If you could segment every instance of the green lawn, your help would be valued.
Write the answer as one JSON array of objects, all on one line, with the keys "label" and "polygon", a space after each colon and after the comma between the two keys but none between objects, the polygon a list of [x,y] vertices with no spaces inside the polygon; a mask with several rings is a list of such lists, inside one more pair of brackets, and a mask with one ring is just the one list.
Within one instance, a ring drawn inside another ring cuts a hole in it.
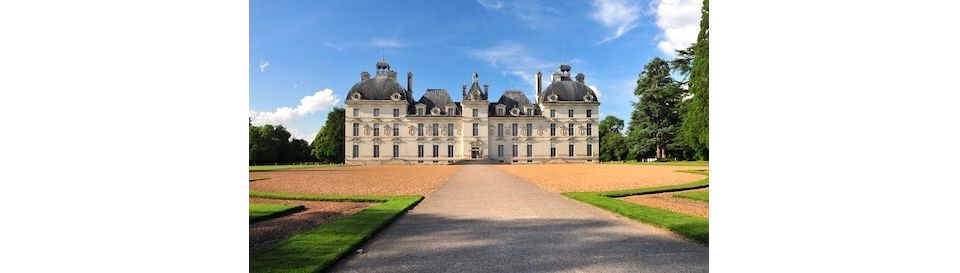
[{"label": "green lawn", "polygon": [[631,160],[623,162],[611,162],[608,164],[625,164],[642,165],[665,166],[698,166],[709,167],[709,161],[681,161],[659,162],[638,162],[634,160]]},{"label": "green lawn", "polygon": [[279,243],[274,247],[264,251],[250,258],[250,272],[319,272],[325,269],[383,228],[401,214],[421,201],[423,197],[418,195],[408,196],[360,196],[338,195],[319,195],[274,193],[251,191],[250,197],[295,200],[328,201],[372,202],[382,203],[311,230],[294,236]]},{"label": "green lawn", "polygon": [[251,203],[249,206],[249,216],[250,222],[254,222],[268,219],[278,217],[296,212],[304,209],[304,206],[300,205],[285,205],[277,204],[255,203]]},{"label": "green lawn", "polygon": [[[707,218],[683,214],[620,200],[615,198],[634,195],[649,194],[704,188],[709,186],[709,177],[704,179],[689,183],[677,185],[624,190],[601,192],[568,192],[562,194],[568,197],[621,215],[639,221],[663,228],[700,243],[709,244],[709,223]],[[707,174],[707,171],[698,170],[680,172]]]},{"label": "green lawn", "polygon": [[692,192],[673,194],[674,197],[691,199],[696,200],[708,202],[709,200],[709,191],[698,191],[696,192]]},{"label": "green lawn", "polygon": [[249,172],[267,171],[271,171],[293,169],[318,168],[324,168],[331,167],[344,166],[341,164],[299,164],[295,165],[263,165],[249,166]]}]

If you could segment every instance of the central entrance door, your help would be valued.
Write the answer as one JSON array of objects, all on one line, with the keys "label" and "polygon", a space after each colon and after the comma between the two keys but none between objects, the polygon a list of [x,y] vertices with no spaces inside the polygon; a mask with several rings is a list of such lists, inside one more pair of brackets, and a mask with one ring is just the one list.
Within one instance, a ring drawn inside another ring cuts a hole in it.
[{"label": "central entrance door", "polygon": [[474,159],[481,159],[482,157],[482,152],[480,148],[475,146],[473,147],[471,147],[471,158]]}]

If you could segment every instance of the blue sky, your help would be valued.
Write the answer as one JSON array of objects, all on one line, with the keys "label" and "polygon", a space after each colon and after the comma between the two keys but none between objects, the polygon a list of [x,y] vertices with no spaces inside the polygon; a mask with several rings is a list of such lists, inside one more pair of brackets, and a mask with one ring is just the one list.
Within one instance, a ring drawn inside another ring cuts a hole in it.
[{"label": "blue sky", "polygon": [[427,88],[445,88],[459,101],[461,84],[470,82],[473,72],[479,73],[481,83],[490,84],[491,100],[495,101],[506,90],[522,90],[532,99],[534,95],[534,72],[542,71],[547,85],[550,73],[562,62],[570,64],[574,73],[585,73],[587,83],[600,93],[600,114],[628,118],[636,98],[632,93],[637,77],[645,63],[653,57],[672,58],[671,50],[685,47],[695,41],[699,23],[701,0],[679,0],[630,1],[626,0],[566,1],[516,1],[494,0],[472,1],[275,1],[251,0],[250,5],[250,114],[256,124],[284,124],[295,137],[311,141],[325,121],[327,113],[334,106],[342,107],[347,92],[359,79],[360,71],[374,72],[376,62],[383,56],[398,73],[404,87],[406,72],[414,72],[414,95],[418,100]]}]

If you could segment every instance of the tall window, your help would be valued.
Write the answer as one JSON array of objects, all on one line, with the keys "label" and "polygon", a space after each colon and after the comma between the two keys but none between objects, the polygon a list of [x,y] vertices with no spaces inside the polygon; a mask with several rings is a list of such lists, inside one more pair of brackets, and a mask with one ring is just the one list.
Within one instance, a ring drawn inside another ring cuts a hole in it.
[{"label": "tall window", "polygon": [[550,126],[550,136],[556,136],[556,125],[555,123],[551,123]]},{"label": "tall window", "polygon": [[574,111],[573,109],[569,109],[568,112],[568,117],[572,118],[573,116],[574,118]]},{"label": "tall window", "polygon": [[448,123],[447,126],[447,136],[453,136],[454,134],[454,127],[452,123]]},{"label": "tall window", "polygon": [[353,158],[357,158],[359,155],[359,146],[358,144],[354,144],[352,148],[352,156]]},{"label": "tall window", "polygon": [[353,136],[359,136],[359,123],[353,123]]},{"label": "tall window", "polygon": [[533,145],[531,144],[527,144],[526,151],[527,149],[527,157],[532,157],[533,151]]},{"label": "tall window", "polygon": [[478,136],[479,134],[479,124],[477,123],[473,123],[472,126],[472,135],[474,136]]},{"label": "tall window", "polygon": [[434,136],[438,136],[439,134],[439,127],[437,123],[433,123],[432,126],[432,135]]},{"label": "tall window", "polygon": [[587,144],[587,156],[593,156],[592,149],[592,144]]},{"label": "tall window", "polygon": [[399,144],[393,144],[393,158],[399,158]]},{"label": "tall window", "polygon": [[568,148],[568,153],[569,157],[573,157],[574,155],[574,144],[570,144]]},{"label": "tall window", "polygon": [[503,145],[498,145],[497,150],[497,156],[499,157],[503,157]]},{"label": "tall window", "polygon": [[424,125],[421,123],[419,123],[417,127],[417,135],[419,136],[423,136],[423,129]]},{"label": "tall window", "polygon": [[556,157],[556,143],[551,143],[550,150],[550,157],[552,158]]},{"label": "tall window", "polygon": [[574,134],[574,125],[575,124],[572,123],[568,124],[568,130],[569,136],[573,136]]},{"label": "tall window", "polygon": [[380,146],[376,144],[374,144],[373,147],[373,157],[375,158],[379,158],[380,152]]},{"label": "tall window", "polygon": [[556,110],[554,109],[550,109],[550,117],[553,118],[556,116]]},{"label": "tall window", "polygon": [[512,136],[516,136],[519,134],[517,133],[518,125],[515,123],[513,123],[511,128],[512,132]]},{"label": "tall window", "polygon": [[375,117],[379,117],[380,113],[380,109],[378,108],[376,108],[375,107],[373,116]]},{"label": "tall window", "polygon": [[511,156],[513,157],[517,157],[518,155],[518,146],[517,144],[513,144],[512,147],[512,152]]},{"label": "tall window", "polygon": [[500,109],[497,109],[497,115],[500,116],[504,116],[504,111],[506,110],[502,108],[498,108]]},{"label": "tall window", "polygon": [[353,111],[353,115],[351,116],[355,117],[359,117],[359,108],[353,108],[352,111]]},{"label": "tall window", "polygon": [[586,110],[586,117],[592,117],[592,110],[588,110],[590,109]]},{"label": "tall window", "polygon": [[373,134],[374,137],[379,136],[380,128],[380,124],[378,123],[374,123]]},{"label": "tall window", "polygon": [[432,148],[433,154],[432,152],[433,157],[439,157],[439,145],[435,144],[432,147]]},{"label": "tall window", "polygon": [[478,117],[479,115],[479,110],[477,109],[472,109],[472,116],[474,117]]},{"label": "tall window", "polygon": [[395,109],[397,108],[393,109],[393,117],[399,117],[399,109]]},{"label": "tall window", "polygon": [[422,158],[423,156],[424,158],[424,146],[421,142],[421,144],[418,144],[418,157]]},{"label": "tall window", "polygon": [[454,145],[450,144],[451,145],[448,145],[447,153],[447,157],[453,157],[454,151]]},{"label": "tall window", "polygon": [[588,123],[586,129],[586,135],[588,136],[592,136],[592,123]]},{"label": "tall window", "polygon": [[499,124],[498,125],[497,132],[497,136],[503,136],[503,124],[501,123]]},{"label": "tall window", "polygon": [[394,123],[393,126],[392,130],[393,136],[399,136],[399,130],[400,128],[399,123]]},{"label": "tall window", "polygon": [[531,123],[527,123],[526,126],[526,136],[530,137],[532,134],[533,128]]},{"label": "tall window", "polygon": [[417,115],[420,116],[424,116],[425,110],[424,108],[418,108],[417,111]]}]

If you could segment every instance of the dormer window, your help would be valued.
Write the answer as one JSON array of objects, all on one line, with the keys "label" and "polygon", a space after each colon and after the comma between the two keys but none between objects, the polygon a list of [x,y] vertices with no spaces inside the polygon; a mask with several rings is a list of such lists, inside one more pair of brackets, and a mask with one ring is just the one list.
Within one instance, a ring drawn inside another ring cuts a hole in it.
[{"label": "dormer window", "polygon": [[594,96],[591,94],[586,94],[583,98],[585,102],[590,102],[594,100]]},{"label": "dormer window", "polygon": [[505,116],[505,106],[501,104],[500,104],[496,106],[496,112],[498,116]]},{"label": "dormer window", "polygon": [[425,114],[425,108],[423,107],[417,107],[417,115],[420,116],[424,116]]},{"label": "dormer window", "polygon": [[549,96],[548,94],[547,100],[551,102],[556,102],[558,100],[558,96],[555,94],[550,94]]},{"label": "dormer window", "polygon": [[431,108],[431,115],[436,116],[440,115],[440,108],[436,107],[435,106],[432,110]]},{"label": "dormer window", "polygon": [[520,112],[521,111],[517,108],[513,108],[512,110],[511,108],[510,114],[513,116],[518,116]]},{"label": "dormer window", "polygon": [[454,108],[450,107],[447,107],[446,110],[446,115],[451,116],[455,114]]},{"label": "dormer window", "polygon": [[396,92],[392,94],[390,98],[392,99],[390,100],[397,101],[401,100],[401,94]]},{"label": "dormer window", "polygon": [[359,93],[355,93],[351,95],[352,100],[359,100],[361,99],[361,95]]}]

